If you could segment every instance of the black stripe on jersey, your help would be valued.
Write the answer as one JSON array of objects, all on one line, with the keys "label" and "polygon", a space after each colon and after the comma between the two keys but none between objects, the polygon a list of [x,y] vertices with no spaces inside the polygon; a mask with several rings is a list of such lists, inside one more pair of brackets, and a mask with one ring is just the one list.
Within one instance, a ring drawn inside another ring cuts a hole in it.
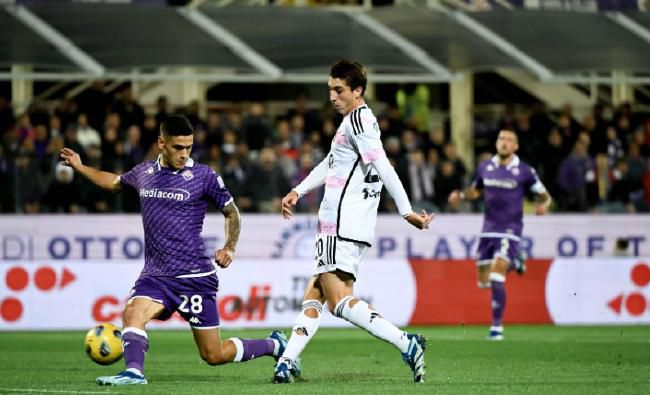
[{"label": "black stripe on jersey", "polygon": [[326,257],[327,264],[329,265],[332,263],[331,256],[331,247],[332,243],[331,236],[326,236],[326,241],[325,245]]},{"label": "black stripe on jersey", "polygon": [[355,116],[356,117],[359,130],[359,134],[364,132],[362,123],[361,118],[361,110],[364,108],[359,108]]},{"label": "black stripe on jersey", "polygon": [[356,136],[357,135],[364,132],[361,120],[361,110],[368,108],[364,104],[364,106],[358,108],[351,113],[350,118],[351,123],[353,128],[353,132]]},{"label": "black stripe on jersey", "polygon": [[355,114],[360,110],[356,109],[358,110],[354,110],[350,115],[350,122],[352,126],[354,136],[359,134],[358,127],[356,123],[356,121]]},{"label": "black stripe on jersey", "polygon": [[331,261],[334,266],[336,265],[336,246],[337,236],[332,236],[333,245],[332,252],[332,261]]},{"label": "black stripe on jersey", "polygon": [[342,202],[343,200],[348,186],[356,168],[361,160],[360,155],[355,162],[342,191],[339,203],[337,210],[337,234],[338,238],[345,241],[349,241],[353,242],[360,243],[369,247],[371,247],[371,244],[367,242],[353,239],[344,237],[340,233],[341,211]]}]

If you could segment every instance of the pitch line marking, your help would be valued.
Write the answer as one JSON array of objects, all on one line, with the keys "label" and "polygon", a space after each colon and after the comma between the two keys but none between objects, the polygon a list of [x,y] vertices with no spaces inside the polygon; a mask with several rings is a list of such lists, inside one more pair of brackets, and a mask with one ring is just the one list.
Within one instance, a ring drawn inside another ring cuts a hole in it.
[{"label": "pitch line marking", "polygon": [[64,390],[58,390],[36,389],[31,389],[9,388],[0,388],[0,392],[4,392],[29,393],[55,393],[78,394],[119,394],[119,392],[95,391],[86,391]]}]

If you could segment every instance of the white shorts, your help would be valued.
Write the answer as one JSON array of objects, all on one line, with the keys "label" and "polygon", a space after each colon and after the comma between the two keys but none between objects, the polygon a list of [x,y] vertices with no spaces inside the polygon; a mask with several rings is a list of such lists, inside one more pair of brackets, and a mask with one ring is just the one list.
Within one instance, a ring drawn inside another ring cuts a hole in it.
[{"label": "white shorts", "polygon": [[351,274],[356,280],[360,264],[369,247],[363,244],[339,239],[336,235],[316,234],[315,274],[331,272],[338,270]]}]

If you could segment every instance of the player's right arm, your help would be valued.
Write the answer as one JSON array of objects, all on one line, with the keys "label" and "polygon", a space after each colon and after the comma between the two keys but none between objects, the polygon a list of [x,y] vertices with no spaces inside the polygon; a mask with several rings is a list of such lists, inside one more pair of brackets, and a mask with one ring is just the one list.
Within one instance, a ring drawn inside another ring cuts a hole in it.
[{"label": "player's right arm", "polygon": [[471,185],[462,191],[460,190],[455,190],[451,192],[448,198],[448,202],[452,205],[457,205],[463,200],[474,200],[478,199],[481,195],[481,191],[473,185]]},{"label": "player's right arm", "polygon": [[282,214],[285,219],[289,219],[293,215],[292,208],[296,205],[299,198],[310,192],[312,190],[324,184],[327,176],[329,155],[329,153],[310,173],[303,181],[289,192],[282,200]]},{"label": "player's right arm", "polygon": [[408,197],[402,183],[393,167],[386,156],[380,137],[380,131],[375,117],[366,110],[361,108],[352,113],[351,117],[356,120],[351,122],[351,127],[347,131],[347,135],[359,154],[360,158],[364,164],[373,168],[381,180],[393,199],[397,207],[398,211],[407,222],[418,229],[427,229],[434,217],[434,213],[428,214],[424,210],[420,213],[414,212]]},{"label": "player's right arm", "polygon": [[458,207],[459,203],[463,200],[468,200],[472,201],[480,198],[482,189],[484,188],[482,173],[483,175],[484,161],[478,167],[474,178],[471,184],[464,190],[455,190],[451,192],[448,198],[449,204],[454,207]]},{"label": "player's right arm", "polygon": [[60,157],[64,160],[66,164],[70,166],[77,172],[98,186],[105,190],[113,192],[118,192],[121,188],[120,177],[116,174],[95,169],[83,164],[78,153],[68,148],[63,148],[60,152]]},{"label": "player's right arm", "polygon": [[413,226],[419,229],[428,229],[430,224],[434,217],[433,213],[429,214],[424,210],[420,213],[414,212],[402,183],[392,165],[384,154],[375,159],[371,162],[374,169],[384,184],[386,188],[395,202],[399,212],[406,221]]}]

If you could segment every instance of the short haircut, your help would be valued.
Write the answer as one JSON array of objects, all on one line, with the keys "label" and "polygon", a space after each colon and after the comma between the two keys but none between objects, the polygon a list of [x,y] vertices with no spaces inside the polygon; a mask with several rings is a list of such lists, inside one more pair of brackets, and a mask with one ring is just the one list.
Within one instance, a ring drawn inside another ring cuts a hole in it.
[{"label": "short haircut", "polygon": [[346,60],[341,60],[332,65],[330,73],[330,77],[344,80],[349,87],[353,90],[361,86],[362,90],[361,95],[365,93],[367,82],[367,76],[364,67],[359,63]]},{"label": "short haircut", "polygon": [[163,136],[185,136],[192,135],[194,131],[193,127],[189,121],[185,116],[176,114],[174,115],[169,115],[161,124],[160,129]]},{"label": "short haircut", "polygon": [[519,139],[519,135],[518,134],[514,129],[510,128],[504,128],[500,130],[499,133],[504,132],[512,133],[515,137],[515,140],[518,144]]}]

